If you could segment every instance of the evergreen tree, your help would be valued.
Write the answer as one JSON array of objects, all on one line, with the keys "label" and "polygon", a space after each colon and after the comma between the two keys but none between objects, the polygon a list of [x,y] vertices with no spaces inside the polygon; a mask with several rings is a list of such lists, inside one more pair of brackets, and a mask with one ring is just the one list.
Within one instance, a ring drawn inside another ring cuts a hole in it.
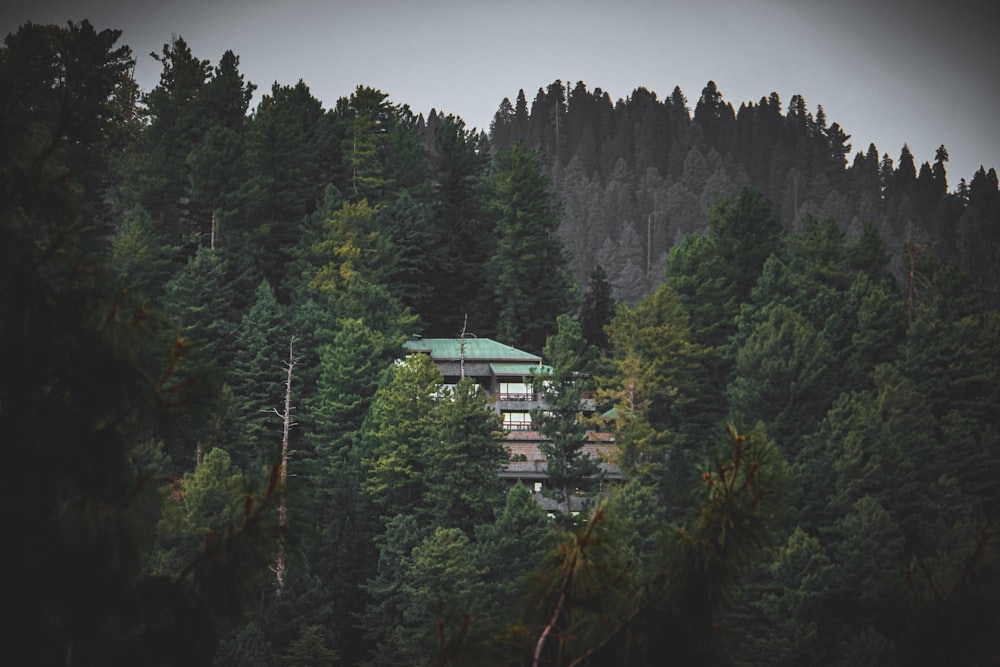
[{"label": "evergreen tree", "polygon": [[361,463],[363,426],[381,377],[390,362],[386,358],[384,337],[357,319],[341,320],[332,341],[321,346],[318,352],[321,368],[315,393],[307,398],[301,429],[314,458],[302,463],[312,494],[312,539],[308,547],[308,558],[312,571],[320,578],[334,603],[331,626],[341,634],[336,645],[345,663],[358,664],[366,649],[364,637],[348,630],[356,625],[356,615],[363,611],[368,600],[366,593],[358,584],[374,576],[377,553],[372,537],[382,528],[363,492],[364,470]]},{"label": "evergreen tree", "polygon": [[724,418],[723,407],[713,402],[709,380],[712,355],[691,342],[688,318],[680,307],[679,300],[669,288],[661,286],[656,292],[638,303],[634,308],[620,307],[609,329],[613,350],[611,377],[603,384],[614,402],[616,415],[615,433],[619,452],[617,462],[627,474],[637,476],[646,483],[662,485],[661,493],[683,493],[683,485],[678,481],[687,478],[692,466],[704,459],[706,443],[714,440]]},{"label": "evergreen tree", "polygon": [[494,277],[494,297],[498,314],[498,336],[503,342],[529,350],[540,350],[547,336],[555,331],[556,315],[573,311],[572,280],[567,271],[568,259],[557,235],[558,214],[537,156],[517,145],[496,156],[487,184],[489,208],[496,217],[496,251],[487,263],[487,272]]},{"label": "evergreen tree", "polygon": [[386,188],[392,185],[387,181],[383,164],[388,134],[394,120],[395,108],[388,101],[388,94],[375,89],[359,85],[351,97],[338,100],[336,113],[346,130],[341,148],[347,180],[345,191],[355,202],[366,198],[378,202]]},{"label": "evergreen tree", "polygon": [[282,664],[291,667],[331,667],[337,663],[337,652],[327,646],[323,633],[322,627],[317,625],[308,625],[303,627],[298,638],[289,648],[287,653],[283,656]]},{"label": "evergreen tree", "polygon": [[340,210],[333,214],[325,224],[326,230],[324,236],[313,248],[313,252],[320,256],[323,263],[309,285],[321,291],[334,291],[343,289],[356,274],[363,276],[370,282],[383,283],[381,272],[389,265],[388,257],[391,252],[389,239],[377,232],[375,221],[379,208],[370,206],[366,199],[355,203],[345,202]]},{"label": "evergreen tree", "polygon": [[[379,536],[379,549],[376,574],[363,585],[371,598],[359,619],[359,625],[372,649],[367,665],[407,664],[413,661],[412,648],[403,644],[400,637],[403,611],[407,603],[406,577],[412,551],[421,542],[423,533],[418,529],[416,519],[410,514],[401,513],[388,520],[384,533]],[[429,623],[434,622],[429,619],[420,619]]]},{"label": "evergreen tree", "polygon": [[[109,70],[99,56],[79,64],[81,53],[66,49],[60,61],[75,73],[47,92],[33,111],[31,96],[5,95],[0,175],[4,195],[0,203],[0,340],[9,351],[0,376],[0,426],[12,443],[0,486],[5,510],[2,530],[18,539],[0,558],[5,572],[18,574],[5,583],[4,627],[26,645],[38,663],[145,664],[156,662],[206,664],[212,658],[218,624],[237,614],[242,580],[247,582],[263,563],[247,555],[261,528],[257,503],[236,531],[203,542],[196,558],[185,565],[186,577],[169,579],[145,575],[159,507],[155,480],[166,473],[167,461],[154,445],[177,431],[179,417],[204,416],[216,393],[210,378],[192,364],[184,344],[167,322],[126,283],[118,282],[105,262],[106,247],[93,232],[96,215],[89,209],[87,179],[74,157],[77,150],[103,155],[110,136],[76,131],[101,116],[100,106],[113,100],[100,82]],[[92,91],[101,101],[96,110],[81,99],[77,121],[69,108],[47,103],[70,100],[77,66],[94,77]],[[8,40],[0,57],[0,73],[6,82],[16,55],[15,40]],[[45,112],[53,110],[65,125],[62,132],[46,125]],[[43,32],[31,29],[30,45],[43,51],[54,42],[33,42]],[[109,31],[99,37],[113,42],[117,34]]]},{"label": "evergreen tree", "polygon": [[234,314],[232,286],[227,281],[225,260],[209,249],[201,246],[187,263],[165,286],[165,311],[172,320],[182,327],[181,332],[185,338],[202,347],[204,357],[226,369],[232,361],[234,351],[232,347],[236,332],[236,323],[229,319]]},{"label": "evergreen tree", "polygon": [[[18,155],[22,163],[4,175],[8,187],[25,190],[39,185],[38,177],[30,171],[43,166],[24,161],[42,145],[57,153],[57,160],[78,189],[76,214],[92,233],[108,235],[116,224],[109,204],[117,182],[117,158],[134,131],[136,85],[131,76],[135,62],[129,47],[117,43],[122,34],[120,30],[97,30],[88,20],[58,26],[27,23],[5,37],[0,53],[0,87],[4,92],[0,113],[4,119],[0,139],[6,166],[15,167],[11,161]],[[14,190],[7,190],[4,197],[12,197]]]},{"label": "evergreen tree", "polygon": [[487,589],[485,593],[499,614],[518,612],[530,587],[532,570],[555,545],[558,535],[553,523],[528,489],[518,482],[506,492],[504,504],[494,508],[495,518],[492,522],[481,524],[475,528],[475,541],[478,554],[477,562],[486,569],[482,579]]},{"label": "evergreen tree", "polygon": [[734,378],[727,389],[733,415],[742,423],[753,423],[759,420],[768,424],[770,433],[790,456],[797,450],[799,441],[809,427],[809,415],[822,414],[832,400],[830,376],[833,359],[829,343],[813,327],[794,311],[785,306],[775,305],[765,309],[764,322],[754,329],[746,341],[736,352]]},{"label": "evergreen tree", "polygon": [[548,483],[542,492],[557,500],[562,506],[566,516],[577,509],[572,498],[582,496],[586,497],[598,481],[600,469],[598,459],[583,450],[588,441],[586,425],[582,417],[583,391],[586,385],[580,369],[586,369],[586,343],[582,337],[579,324],[566,314],[558,317],[558,332],[547,340],[543,356],[551,361],[552,374],[535,378],[545,407],[532,411],[532,418],[543,438],[538,448],[545,457]]},{"label": "evergreen tree", "polygon": [[503,443],[500,416],[491,408],[486,392],[471,378],[465,378],[448,391],[450,395],[437,406],[436,415],[438,422],[439,441],[434,447],[422,452],[426,469],[426,499],[436,525],[460,529],[471,537],[475,526],[486,522],[492,517],[494,509],[502,502],[504,491],[503,483],[498,474],[501,465],[507,461],[508,455]]},{"label": "evergreen tree", "polygon": [[231,636],[220,641],[215,656],[213,664],[219,667],[276,667],[278,663],[278,658],[257,623],[251,621],[235,628]]},{"label": "evergreen tree", "polygon": [[[761,561],[765,571],[762,582],[745,586],[730,615],[734,632],[733,645],[739,647],[742,663],[762,665],[834,664],[841,649],[833,630],[837,622],[833,608],[833,595],[837,581],[836,565],[817,538],[797,527],[779,547],[772,560]],[[744,602],[749,609],[740,607]]]},{"label": "evergreen tree", "polygon": [[660,533],[668,518],[663,505],[653,487],[642,483],[638,478],[633,477],[617,490],[603,506],[610,521],[618,525],[619,531],[616,535],[627,561],[639,577],[649,574],[658,564],[656,560],[660,553],[662,535]]},{"label": "evergreen tree", "polygon": [[712,347],[723,347],[734,330],[734,319],[741,303],[747,300],[768,257],[780,251],[781,225],[771,212],[771,206],[757,189],[745,188],[736,196],[717,200],[709,210],[709,234],[704,237],[689,237],[670,253],[667,268],[668,282],[690,314],[696,341]]},{"label": "evergreen tree", "polygon": [[246,480],[241,470],[233,465],[229,456],[224,450],[216,448],[209,451],[193,471],[185,474],[179,482],[166,488],[166,499],[163,515],[157,525],[158,550],[152,555],[149,566],[151,572],[165,576],[177,576],[198,556],[204,542],[216,534],[222,535],[239,525],[245,511],[245,503],[248,490]]},{"label": "evergreen tree", "polygon": [[615,302],[612,295],[611,287],[606,272],[599,264],[592,270],[580,314],[581,333],[588,343],[604,353],[611,349],[606,328],[611,323],[615,310]]},{"label": "evergreen tree", "polygon": [[436,407],[443,380],[439,370],[427,355],[414,354],[393,367],[389,376],[376,393],[366,422],[363,461],[366,473],[365,490],[384,521],[401,512],[426,515],[426,464],[428,453],[434,451],[440,439],[439,422],[436,418]]},{"label": "evergreen tree", "polygon": [[265,278],[275,287],[283,286],[283,272],[296,247],[296,235],[303,217],[316,209],[323,202],[330,177],[324,158],[332,152],[331,118],[302,81],[293,86],[273,85],[270,93],[263,96],[248,124],[246,132],[248,172],[244,189],[244,215],[230,224],[230,237],[237,236],[235,245],[248,257],[259,277]]},{"label": "evergreen tree", "polygon": [[287,357],[288,335],[284,309],[276,300],[274,292],[268,281],[262,281],[256,290],[254,304],[242,318],[236,338],[236,348],[231,381],[236,407],[240,415],[241,425],[238,449],[230,453],[241,468],[252,477],[263,468],[269,468],[276,459],[278,448],[281,442],[281,421],[274,413],[284,394],[285,376],[281,364]]},{"label": "evergreen tree", "polygon": [[426,312],[421,313],[431,335],[455,336],[469,315],[474,329],[480,331],[494,330],[496,314],[483,294],[489,284],[483,269],[493,251],[493,232],[491,220],[484,210],[483,178],[488,157],[479,151],[476,133],[466,128],[462,120],[453,116],[446,116],[434,132],[431,154],[431,166],[434,177],[433,217],[430,221],[433,235],[431,244],[422,248],[431,263],[429,279],[430,297]]},{"label": "evergreen tree", "polygon": [[125,166],[131,173],[130,181],[134,186],[134,199],[158,221],[157,236],[167,244],[187,243],[209,229],[207,224],[201,229],[192,216],[187,195],[190,179],[190,169],[187,158],[192,148],[200,145],[210,122],[201,104],[201,94],[211,76],[211,62],[196,57],[183,37],[176,36],[154,57],[162,66],[159,82],[155,88],[143,96],[147,125],[132,147]]},{"label": "evergreen tree", "polygon": [[179,251],[179,246],[160,243],[154,220],[141,206],[137,205],[124,214],[122,219],[111,242],[111,266],[118,279],[153,297],[160,295],[173,267],[173,258]]},{"label": "evergreen tree", "polygon": [[416,664],[436,655],[441,662],[454,662],[460,647],[450,645],[453,638],[466,642],[470,631],[477,633],[481,631],[476,621],[484,600],[483,595],[482,570],[476,565],[474,546],[460,529],[438,527],[412,550],[403,570],[401,586],[405,594],[393,638],[400,656],[405,656],[405,664]]}]

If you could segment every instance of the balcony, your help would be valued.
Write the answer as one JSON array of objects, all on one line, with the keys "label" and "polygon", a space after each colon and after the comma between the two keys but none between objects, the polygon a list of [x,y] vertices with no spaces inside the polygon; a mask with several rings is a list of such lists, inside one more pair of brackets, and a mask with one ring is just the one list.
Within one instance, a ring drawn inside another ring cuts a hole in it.
[{"label": "balcony", "polygon": [[518,393],[500,392],[496,394],[498,401],[536,401],[540,400],[540,395],[537,393]]}]

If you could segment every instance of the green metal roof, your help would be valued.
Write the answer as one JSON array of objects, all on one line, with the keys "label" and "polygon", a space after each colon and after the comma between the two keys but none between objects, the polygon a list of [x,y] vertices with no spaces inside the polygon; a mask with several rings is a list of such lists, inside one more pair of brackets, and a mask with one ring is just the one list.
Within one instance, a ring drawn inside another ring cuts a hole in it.
[{"label": "green metal roof", "polygon": [[498,376],[509,376],[530,377],[534,375],[552,375],[552,367],[537,364],[519,363],[491,363],[490,367],[494,374]]},{"label": "green metal roof", "polygon": [[[486,338],[465,338],[464,343],[464,360],[469,361],[514,362],[539,364],[542,359],[538,356]],[[463,357],[462,339],[454,338],[421,338],[408,340],[402,346],[409,351],[427,353],[434,361],[458,361]]]}]

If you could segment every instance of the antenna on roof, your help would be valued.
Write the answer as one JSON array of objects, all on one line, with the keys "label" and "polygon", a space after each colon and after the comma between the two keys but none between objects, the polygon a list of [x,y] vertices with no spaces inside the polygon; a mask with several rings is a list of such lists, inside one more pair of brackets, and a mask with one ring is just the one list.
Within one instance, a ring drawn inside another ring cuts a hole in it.
[{"label": "antenna on roof", "polygon": [[464,317],[463,326],[460,335],[460,380],[464,379],[465,342],[467,323],[467,312]]}]

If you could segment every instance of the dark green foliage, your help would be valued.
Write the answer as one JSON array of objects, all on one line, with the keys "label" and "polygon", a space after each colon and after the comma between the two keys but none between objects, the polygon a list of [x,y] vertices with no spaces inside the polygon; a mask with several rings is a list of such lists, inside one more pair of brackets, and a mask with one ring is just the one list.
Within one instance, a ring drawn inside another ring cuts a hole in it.
[{"label": "dark green foliage", "polygon": [[727,392],[734,418],[743,423],[762,421],[770,425],[769,430],[787,453],[794,452],[802,435],[809,427],[807,414],[821,414],[832,399],[830,381],[833,359],[830,344],[806,321],[791,309],[779,305],[770,307],[761,315],[767,318],[755,328],[737,352],[733,372],[735,379],[729,384]]},{"label": "dark green foliage", "polygon": [[156,232],[153,218],[140,206],[135,206],[125,214],[111,243],[111,267],[117,277],[137,290],[142,291],[152,296],[160,294],[173,268],[173,258],[179,251],[179,245],[164,243]]},{"label": "dark green foliage", "polygon": [[376,394],[367,418],[363,448],[363,462],[366,473],[366,490],[384,521],[388,521],[399,508],[407,508],[407,514],[427,509],[423,499],[427,458],[438,444],[439,436],[435,410],[443,381],[441,373],[427,355],[416,354],[396,365]]},{"label": "dark green foliage", "polygon": [[632,307],[620,306],[609,330],[614,355],[611,360],[612,373],[603,386],[616,410],[615,434],[619,452],[616,463],[626,472],[652,484],[660,485],[660,493],[674,501],[686,495],[686,481],[695,465],[700,465],[708,453],[705,448],[721,430],[725,414],[718,390],[711,387],[712,367],[718,355],[692,342],[689,319],[672,290],[662,285],[657,291]]},{"label": "dark green foliage", "polygon": [[548,483],[542,492],[557,500],[563,507],[564,518],[577,508],[573,501],[574,497],[586,498],[598,483],[599,458],[583,450],[587,443],[587,428],[582,418],[583,394],[587,381],[584,375],[588,364],[587,356],[591,351],[581,333],[579,324],[568,315],[560,315],[557,322],[558,332],[547,339],[543,357],[551,363],[552,375],[536,377],[536,389],[540,391],[545,407],[532,411],[532,421],[537,424],[543,439],[537,447],[545,457]]},{"label": "dark green foliage", "polygon": [[228,319],[233,314],[233,290],[226,274],[226,263],[224,258],[205,247],[200,247],[183,268],[166,284],[164,303],[166,314],[181,327],[181,335],[194,345],[199,347],[204,358],[223,368],[228,367],[232,361],[234,353],[233,345],[236,332],[236,323]]},{"label": "dark green foliage", "polygon": [[733,632],[732,643],[739,651],[738,664],[800,665],[805,664],[831,664],[841,650],[830,628],[834,611],[833,589],[837,584],[836,566],[817,539],[797,527],[769,558],[760,560],[751,579],[745,587],[729,615],[729,626]]},{"label": "dark green foliage", "polygon": [[358,583],[374,575],[374,560],[378,553],[372,542],[376,522],[362,492],[364,480],[361,462],[362,427],[381,376],[388,365],[384,337],[355,319],[341,320],[332,341],[321,346],[318,352],[321,367],[314,394],[306,398],[301,428],[312,458],[301,461],[304,479],[313,494],[310,517],[314,524],[315,540],[306,545],[313,570],[323,581],[333,605],[332,629],[340,635],[337,646],[344,661],[356,665],[363,650],[363,639],[350,629],[356,624],[355,615],[364,608],[366,598]]},{"label": "dark green foliage", "polygon": [[459,528],[468,535],[472,535],[474,527],[490,520],[496,507],[502,502],[504,491],[503,481],[496,475],[499,467],[509,459],[502,441],[500,416],[492,410],[485,391],[472,378],[466,378],[448,390],[451,396],[437,407],[439,441],[432,450],[423,452],[426,459],[426,500],[437,525]]},{"label": "dark green foliage", "polygon": [[523,597],[530,584],[530,572],[543,556],[553,548],[558,536],[553,523],[533,497],[531,492],[519,482],[508,490],[503,506],[495,509],[495,520],[477,526],[475,530],[476,547],[479,552],[478,560],[486,569],[482,577],[487,589],[486,594],[497,606],[496,612],[518,612],[523,604]]},{"label": "dark green foliage", "polygon": [[[258,562],[250,553],[260,526],[259,505],[247,498],[236,528],[201,544],[179,578],[145,576],[160,509],[157,492],[167,462],[151,443],[177,434],[180,417],[203,418],[212,405],[217,385],[211,375],[195,367],[175,329],[128,284],[118,283],[104,260],[105,247],[94,232],[99,217],[89,203],[100,194],[87,180],[104,172],[83,173],[82,151],[96,158],[109,148],[110,135],[84,127],[100,118],[111,120],[112,81],[100,81],[115,68],[102,58],[118,36],[113,31],[97,34],[85,24],[65,32],[29,28],[5,45],[0,64],[6,85],[22,49],[47,49],[66,36],[61,63],[72,71],[52,93],[78,105],[75,110],[48,106],[56,99],[36,100],[35,124],[27,120],[29,95],[4,95],[5,119],[0,174],[3,196],[0,212],[0,338],[7,351],[0,386],[0,423],[9,446],[2,481],[3,531],[12,538],[2,557],[6,578],[3,625],[42,664],[207,664],[212,658],[218,622],[237,615],[241,580],[249,581]],[[78,84],[96,99],[76,98],[69,90]],[[47,108],[60,120],[50,126]],[[76,75],[93,77],[84,84]]]},{"label": "dark green foliage", "polygon": [[478,136],[458,118],[447,115],[434,131],[429,160],[434,177],[432,214],[428,228],[433,237],[420,247],[430,264],[427,280],[430,292],[422,318],[427,322],[429,335],[457,336],[468,316],[474,330],[484,333],[495,331],[497,314],[489,294],[491,282],[483,268],[494,251],[494,231],[492,221],[484,209],[484,193],[483,180],[488,162],[487,155],[478,150]]},{"label": "dark green foliage", "polygon": [[[602,90],[561,81],[500,106],[489,138],[450,115],[417,116],[381,91],[360,87],[327,111],[303,83],[273,86],[256,107],[232,51],[213,65],[176,37],[162,48],[160,84],[141,99],[119,33],[82,24],[24,25],[0,49],[0,339],[8,352],[0,373],[0,429],[11,443],[3,480],[5,627],[43,664],[322,664],[526,664],[536,656],[552,664],[986,664],[998,654],[997,526],[1000,488],[997,280],[998,178],[985,168],[948,194],[943,145],[930,166],[904,147],[897,162],[871,146],[846,168],[850,136],[795,94],[785,110],[776,93],[735,111],[710,81],[691,112],[679,88],[666,100],[641,87],[616,104]],[[566,499],[593,480],[581,410],[615,408],[622,487],[563,533],[522,485],[505,492],[497,473],[505,458],[494,409],[472,380],[448,388],[427,358],[395,362],[411,334],[455,335],[466,330],[539,352],[553,369],[543,423],[552,481]],[[285,589],[277,596],[270,568],[276,552],[274,493],[285,363],[294,334],[296,365]],[[711,456],[728,416],[765,423],[743,438],[731,429],[724,454]],[[772,504],[784,467],[773,459],[779,446],[792,460],[787,512]],[[602,373],[596,406],[582,399]],[[569,271],[590,288],[580,300]]]},{"label": "dark green foliage", "polygon": [[336,112],[340,122],[344,124],[345,134],[341,147],[347,180],[345,192],[350,194],[352,200],[357,201],[364,199],[378,200],[389,183],[384,173],[384,159],[388,134],[394,120],[395,109],[388,101],[388,94],[378,90],[359,85],[349,99],[345,98],[338,100]]},{"label": "dark green foliage", "polygon": [[488,521],[503,497],[503,486],[497,475],[498,467],[508,458],[500,440],[500,418],[489,406],[485,392],[470,377],[453,387],[445,387],[439,371],[427,355],[417,354],[394,366],[375,396],[365,425],[364,458],[367,491],[374,505],[382,510],[386,519],[396,508],[405,507],[425,525],[456,527],[471,535],[475,526]]},{"label": "dark green foliage", "polygon": [[588,286],[581,309],[580,315],[581,333],[588,342],[602,352],[607,352],[610,348],[606,327],[610,324],[615,311],[615,305],[610,284],[606,272],[599,264],[590,275]]},{"label": "dark green foliage", "polygon": [[498,337],[502,342],[531,351],[540,350],[549,334],[554,333],[557,314],[574,311],[572,280],[567,271],[568,259],[556,232],[558,225],[557,211],[549,193],[549,184],[541,169],[537,156],[516,145],[507,151],[496,156],[487,183],[489,208],[495,217],[496,250],[485,268],[493,278],[493,299],[496,304],[498,320],[497,327]]},{"label": "dark green foliage", "polygon": [[201,94],[211,75],[210,62],[195,57],[183,37],[177,36],[154,57],[162,64],[159,84],[143,97],[144,111],[148,125],[131,146],[124,165],[131,173],[129,195],[156,219],[158,238],[170,245],[191,242],[200,232],[210,232],[210,220],[191,211],[186,197],[190,171],[187,157],[192,148],[199,145],[209,126],[208,118],[199,102]]},{"label": "dark green foliage", "polygon": [[[27,23],[6,37],[0,53],[0,115],[4,119],[0,133],[0,149],[4,157],[4,198],[17,196],[31,214],[37,212],[29,202],[45,205],[71,194],[77,206],[62,212],[81,216],[81,221],[97,234],[108,234],[116,224],[109,207],[109,192],[113,190],[115,157],[133,133],[137,86],[131,76],[134,60],[128,46],[117,44],[121,30],[98,30],[87,20],[58,26]],[[56,187],[39,192],[36,188],[57,185],[50,180],[60,173],[71,176],[73,187]]]},{"label": "dark green foliage", "polygon": [[283,652],[286,656],[304,648],[300,643],[305,635],[310,636],[307,645],[316,651],[320,646],[327,647],[327,652],[319,651],[320,655],[331,654],[335,631],[332,624],[334,607],[338,604],[322,581],[310,572],[304,559],[293,557],[288,564],[286,579],[280,595],[276,595],[272,587],[261,595],[265,598],[265,607],[260,619],[261,627],[271,644],[279,653]]},{"label": "dark green foliage", "polygon": [[757,189],[745,188],[737,196],[720,199],[709,208],[709,233],[699,241],[697,236],[684,242],[676,251],[672,251],[667,267],[667,281],[690,313],[696,340],[708,346],[722,347],[733,332],[731,324],[741,304],[748,299],[767,258],[780,251],[781,225],[772,212],[770,204]]},{"label": "dark green foliage", "polygon": [[524,650],[562,665],[584,660],[598,664],[659,664],[668,652],[686,664],[709,664],[718,659],[717,622],[735,590],[737,578],[768,540],[784,469],[773,444],[758,430],[746,437],[731,430],[726,455],[704,473],[696,517],[686,524],[672,529],[661,523],[656,534],[659,542],[649,560],[650,570],[632,570],[625,558],[612,514],[599,509],[586,524],[574,529],[541,565],[538,574],[541,608],[529,617],[529,632]]},{"label": "dark green foliage", "polygon": [[293,256],[297,241],[296,234],[303,217],[318,208],[326,195],[329,179],[324,158],[333,141],[331,130],[332,119],[302,81],[294,86],[273,85],[270,93],[263,96],[246,129],[246,146],[247,178],[242,190],[243,214],[230,223],[230,238],[251,263],[257,275],[266,279],[276,287],[281,286],[285,263]]},{"label": "dark green foliage", "polygon": [[231,383],[235,406],[241,424],[237,449],[230,454],[251,477],[274,464],[281,442],[281,419],[274,413],[282,404],[285,392],[285,375],[283,362],[288,360],[290,335],[287,331],[287,317],[282,306],[278,304],[270,284],[264,281],[257,288],[253,305],[241,320],[236,339],[236,348]]},{"label": "dark green foliage", "polygon": [[250,622],[240,626],[233,632],[231,637],[220,640],[213,664],[217,667],[276,667],[278,660],[270,644],[257,624]]},{"label": "dark green foliage", "polygon": [[[387,522],[384,534],[380,535],[377,570],[373,578],[366,582],[365,586],[371,598],[360,619],[362,628],[374,649],[373,664],[404,664],[406,647],[401,645],[398,639],[403,610],[407,602],[404,585],[410,554],[422,538],[413,515],[399,514]],[[431,619],[425,619],[424,628],[430,627]]]},{"label": "dark green foliage", "polygon": [[209,535],[225,533],[227,529],[238,524],[245,510],[245,500],[249,490],[245,477],[240,469],[232,465],[230,457],[224,450],[215,448],[206,453],[193,472],[187,473],[175,483],[164,487],[164,504],[157,528],[158,549],[153,552],[148,567],[151,573],[168,576],[178,576],[188,564],[197,557]]},{"label": "dark green foliage", "polygon": [[659,566],[658,560],[662,537],[660,530],[667,520],[665,509],[652,487],[641,483],[638,478],[633,477],[613,495],[604,506],[610,520],[619,526],[620,533],[618,538],[627,563],[632,570],[642,576]]},{"label": "dark green foliage", "polygon": [[290,667],[331,667],[337,663],[337,653],[328,647],[323,636],[322,627],[317,625],[304,626],[299,636],[284,655],[281,664]]}]

